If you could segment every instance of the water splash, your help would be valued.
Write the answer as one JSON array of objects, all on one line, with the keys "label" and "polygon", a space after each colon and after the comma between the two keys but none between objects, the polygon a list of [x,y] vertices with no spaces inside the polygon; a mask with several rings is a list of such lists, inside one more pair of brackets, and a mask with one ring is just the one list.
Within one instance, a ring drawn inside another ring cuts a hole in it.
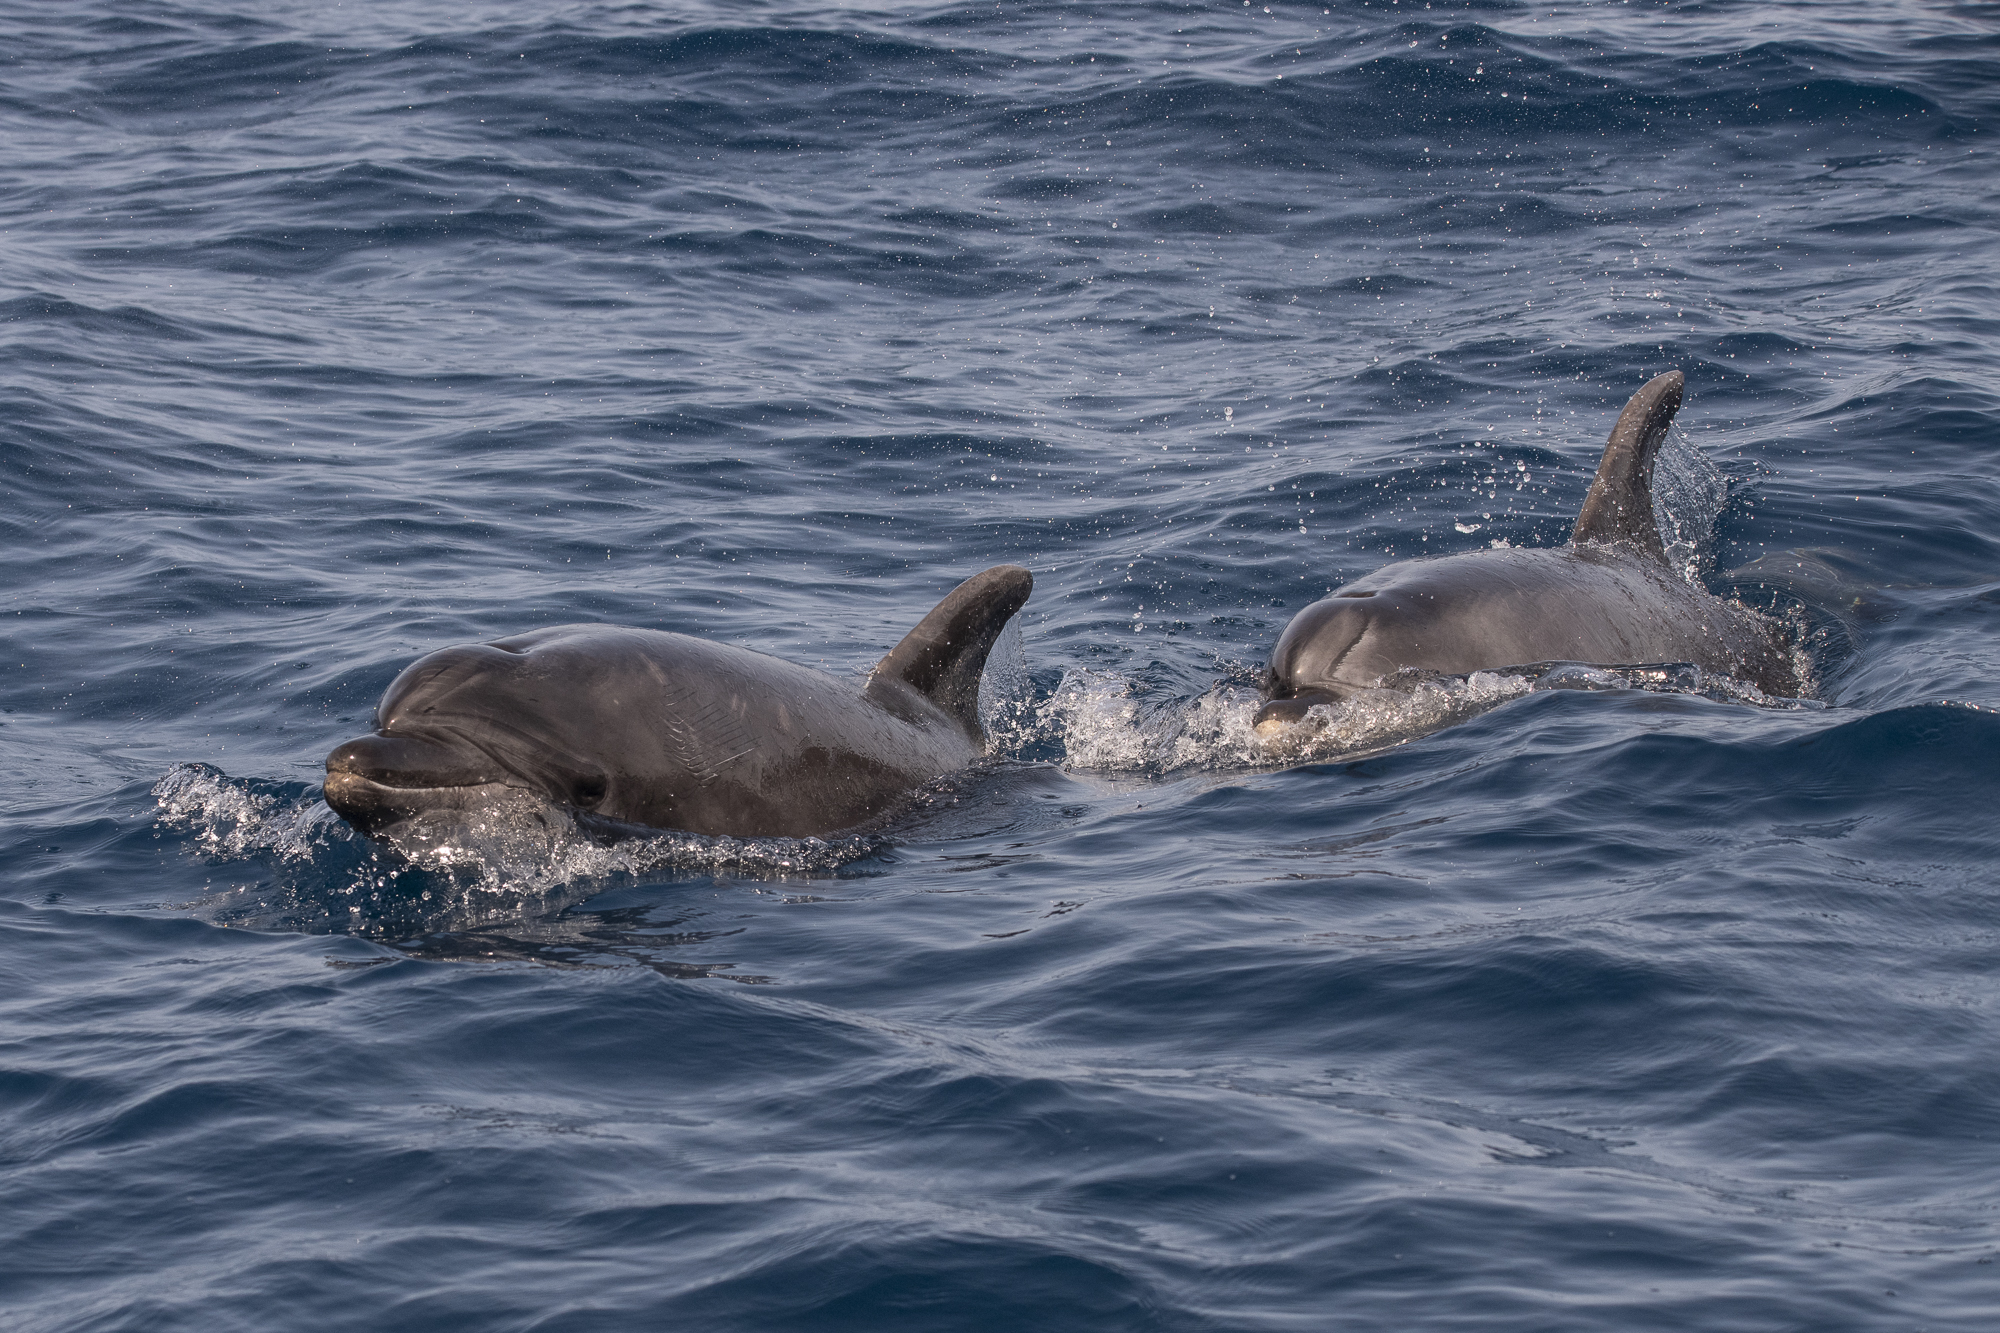
[{"label": "water splash", "polygon": [[325,845],[326,825],[340,821],[323,802],[288,799],[276,785],[234,779],[206,763],[183,763],[172,766],[151,789],[158,809],[156,824],[161,828],[188,834],[199,852],[216,860],[235,860],[265,852],[283,861],[309,861],[316,849]]},{"label": "water splash", "polygon": [[1728,499],[1728,483],[1717,466],[1681,428],[1672,429],[1655,456],[1651,494],[1656,527],[1662,539],[1668,564],[1693,585],[1701,586],[1712,556],[1714,527]]},{"label": "water splash", "polygon": [[1034,688],[1027,661],[1020,619],[1017,615],[1008,621],[991,646],[978,689],[978,712],[981,723],[989,738],[1010,736],[1017,731],[1024,711],[1032,705]]},{"label": "water splash", "polygon": [[1282,766],[1351,759],[1381,752],[1463,722],[1527,693],[1549,689],[1626,690],[1692,695],[1768,709],[1819,708],[1817,700],[1772,697],[1751,684],[1685,663],[1609,667],[1550,662],[1452,677],[1413,672],[1335,703],[1311,708],[1303,721],[1273,738],[1259,737],[1252,726],[1262,696],[1247,685],[1222,683],[1194,698],[1149,699],[1143,690],[1115,672],[1079,668],[1066,674],[1060,686],[1032,711],[1032,726],[1058,742],[1065,767],[1084,771],[1162,775],[1194,771]]},{"label": "water splash", "polygon": [[547,892],[564,886],[663,873],[700,873],[764,879],[825,875],[882,850],[883,839],[866,835],[826,838],[745,838],[664,831],[623,836],[605,842],[598,831],[583,827],[567,812],[546,807],[538,822],[512,812],[448,832],[403,831],[391,840],[396,851],[420,868],[442,873],[469,874],[490,888]]},{"label": "water splash", "polygon": [[1338,704],[1312,709],[1306,722],[1275,741],[1256,734],[1253,720],[1262,700],[1258,691],[1240,683],[1221,683],[1192,699],[1166,698],[1154,703],[1114,671],[1073,669],[1037,711],[1036,723],[1059,738],[1066,766],[1083,771],[1165,774],[1204,770],[1269,767],[1355,756],[1384,749],[1464,720],[1528,691],[1531,684],[1499,673],[1480,672],[1468,677],[1420,681],[1408,687],[1366,691]]},{"label": "water splash", "polygon": [[561,911],[622,880],[667,874],[703,874],[761,880],[825,876],[883,849],[883,838],[861,835],[839,838],[736,838],[665,832],[607,839],[603,830],[583,826],[567,811],[527,797],[493,807],[476,820],[449,825],[407,824],[378,842],[363,838],[325,806],[316,789],[236,779],[207,764],[179,764],[154,786],[158,829],[188,835],[192,851],[214,865],[250,871],[249,882],[232,884],[188,906],[220,924],[398,940],[429,933],[467,930]]},{"label": "water splash", "polygon": [[1549,663],[1514,669],[1532,689],[1637,690],[1659,694],[1681,694],[1778,711],[1821,710],[1827,705],[1817,699],[1770,695],[1753,684],[1685,662],[1604,667],[1573,663]]}]

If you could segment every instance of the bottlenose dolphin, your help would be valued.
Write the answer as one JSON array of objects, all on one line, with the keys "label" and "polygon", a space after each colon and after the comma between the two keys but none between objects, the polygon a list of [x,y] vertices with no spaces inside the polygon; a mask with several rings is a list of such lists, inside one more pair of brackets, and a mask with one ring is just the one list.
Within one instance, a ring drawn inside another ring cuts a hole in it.
[{"label": "bottlenose dolphin", "polygon": [[1802,691],[1789,645],[1775,622],[1693,585],[1668,565],[1653,515],[1651,489],[1654,459],[1682,399],[1684,376],[1676,370],[1654,378],[1633,396],[1617,420],[1567,547],[1552,549],[1497,549],[1389,564],[1300,611],[1287,626],[1271,655],[1255,725],[1259,735],[1276,737],[1316,706],[1401,680],[1552,662],[1573,662],[1604,666],[1687,662],[1755,685],[1768,694],[1793,697]]},{"label": "bottlenose dolphin", "polygon": [[1024,568],[1004,564],[974,576],[953,590],[860,682],[850,682],[764,654],[675,633],[595,624],[559,625],[481,644],[445,648],[419,659],[392,682],[377,708],[375,734],[342,744],[326,759],[325,801],[355,828],[375,834],[412,819],[473,816],[526,796],[571,809],[597,822],[740,836],[808,836],[854,827],[882,814],[913,787],[972,763],[986,749],[977,704],[979,680],[994,640],[1031,594],[1033,576]]}]

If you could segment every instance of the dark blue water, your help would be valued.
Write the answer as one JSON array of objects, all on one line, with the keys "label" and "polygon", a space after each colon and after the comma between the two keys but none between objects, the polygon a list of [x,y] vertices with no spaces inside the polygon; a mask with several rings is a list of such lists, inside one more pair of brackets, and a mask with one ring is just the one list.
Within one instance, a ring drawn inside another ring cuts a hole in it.
[{"label": "dark blue water", "polygon": [[[949,6],[83,3],[0,12],[0,552],[0,1327],[10,1329],[1990,1330],[2000,1318],[2000,152],[2000,8],[1972,3],[975,4]],[[870,838],[497,843],[418,865],[370,848],[318,802],[320,764],[414,656],[450,644],[587,619],[698,633],[850,674],[864,670],[960,578],[1002,560],[1031,566],[1037,592],[986,682],[997,760]],[[1391,558],[1563,541],[1624,397],[1675,366],[1689,385],[1660,498],[1691,576],[1788,618],[1815,676],[1811,699],[1773,701],[1691,675],[1446,681],[1370,713],[1288,768],[1248,734],[1258,668],[1294,610]]]}]

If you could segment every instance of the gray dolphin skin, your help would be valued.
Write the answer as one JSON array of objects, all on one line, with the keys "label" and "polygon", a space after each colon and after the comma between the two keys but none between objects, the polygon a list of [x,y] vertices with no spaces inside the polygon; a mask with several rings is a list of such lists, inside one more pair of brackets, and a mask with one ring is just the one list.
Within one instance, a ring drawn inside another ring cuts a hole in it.
[{"label": "gray dolphin skin", "polygon": [[1605,666],[1687,662],[1753,684],[1770,695],[1795,696],[1801,689],[1788,645],[1774,622],[1694,586],[1668,566],[1652,513],[1653,460],[1681,403],[1684,376],[1676,370],[1654,378],[1634,395],[1617,420],[1567,548],[1497,549],[1390,564],[1300,611],[1283,631],[1270,659],[1255,730],[1266,738],[1280,735],[1315,705],[1333,703],[1407,673],[1460,674],[1559,661]]},{"label": "gray dolphin skin", "polygon": [[977,705],[979,680],[994,640],[1031,594],[1032,575],[1019,566],[997,566],[954,589],[859,683],[759,653],[676,633],[593,624],[554,626],[482,644],[444,648],[422,658],[398,675],[378,705],[375,734],[342,744],[328,756],[324,794],[327,805],[364,833],[388,833],[411,819],[472,817],[527,795],[615,824],[733,836],[809,836],[855,827],[883,814],[915,786],[969,765],[986,750]]}]

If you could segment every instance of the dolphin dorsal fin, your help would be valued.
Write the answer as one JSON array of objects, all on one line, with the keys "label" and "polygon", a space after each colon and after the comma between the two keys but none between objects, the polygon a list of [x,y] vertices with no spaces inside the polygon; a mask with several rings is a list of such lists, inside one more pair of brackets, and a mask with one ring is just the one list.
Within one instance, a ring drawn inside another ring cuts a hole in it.
[{"label": "dolphin dorsal fin", "polygon": [[993,642],[1032,593],[1033,579],[1029,570],[1015,565],[1000,565],[973,576],[954,589],[871,670],[865,692],[880,698],[897,683],[918,692],[958,723],[975,740],[984,739],[978,716],[978,685]]},{"label": "dolphin dorsal fin", "polygon": [[1664,559],[1664,548],[1654,519],[1651,491],[1655,456],[1682,401],[1684,375],[1672,370],[1649,381],[1628,402],[1613,428],[1593,483],[1578,516],[1572,537],[1573,543],[1628,543],[1651,555]]}]

